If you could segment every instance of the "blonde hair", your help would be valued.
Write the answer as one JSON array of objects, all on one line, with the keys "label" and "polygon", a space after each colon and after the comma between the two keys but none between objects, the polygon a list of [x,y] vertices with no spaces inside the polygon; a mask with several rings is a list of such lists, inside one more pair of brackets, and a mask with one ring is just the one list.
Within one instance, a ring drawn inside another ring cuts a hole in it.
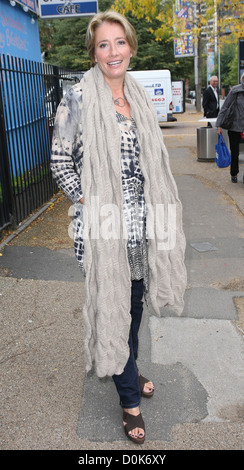
[{"label": "blonde hair", "polygon": [[102,23],[107,22],[112,23],[116,23],[120,24],[123,28],[125,32],[125,36],[131,50],[132,56],[136,55],[137,51],[138,42],[136,33],[134,28],[128,20],[122,15],[112,10],[107,10],[109,11],[102,12],[95,15],[90,22],[87,29],[86,36],[86,46],[93,65],[94,67],[95,63],[95,34],[96,30]]}]

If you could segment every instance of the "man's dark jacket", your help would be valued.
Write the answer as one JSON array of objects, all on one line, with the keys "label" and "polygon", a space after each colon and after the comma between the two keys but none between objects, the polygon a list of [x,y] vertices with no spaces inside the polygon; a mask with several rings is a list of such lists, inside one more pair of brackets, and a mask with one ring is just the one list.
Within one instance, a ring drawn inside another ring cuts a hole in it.
[{"label": "man's dark jacket", "polygon": [[219,110],[219,106],[212,88],[210,85],[208,88],[206,88],[203,94],[203,99],[202,104],[204,111],[204,116],[208,118],[214,118],[218,116]]}]

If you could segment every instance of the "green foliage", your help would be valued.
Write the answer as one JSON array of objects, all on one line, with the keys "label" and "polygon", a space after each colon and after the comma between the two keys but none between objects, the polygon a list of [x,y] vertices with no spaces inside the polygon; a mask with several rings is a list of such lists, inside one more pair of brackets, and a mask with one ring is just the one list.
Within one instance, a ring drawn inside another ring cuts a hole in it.
[{"label": "green foliage", "polygon": [[[85,34],[90,17],[48,20],[39,20],[39,28],[42,52],[46,52],[45,61],[51,64],[71,70],[80,70],[84,71],[90,69],[90,60],[85,45]],[[132,58],[130,66],[134,70],[155,70],[168,68],[171,72],[173,79],[181,79],[193,75],[193,58],[185,58],[183,61],[174,59],[173,42],[162,39],[156,40],[153,31],[160,27],[160,22],[156,19],[149,21],[144,18],[138,18],[130,14],[126,15],[135,28],[138,38],[138,52],[136,57]],[[100,9],[106,10],[111,7],[112,1],[107,0],[99,1]]]},{"label": "green foliage", "polygon": [[233,86],[239,83],[238,70],[238,60],[239,60],[238,56],[238,52],[237,48],[235,48],[234,55],[229,66],[228,81],[228,86]]},{"label": "green foliage", "polygon": [[170,69],[173,79],[183,78],[189,74],[189,70],[193,65],[193,59],[188,58],[181,62],[174,59],[173,44],[172,42],[169,43],[163,40],[155,41],[155,37],[151,29],[152,26],[156,26],[157,21],[155,20],[149,23],[144,19],[138,19],[128,14],[127,16],[137,32],[138,42],[138,52],[136,57],[132,58],[130,66],[134,70],[144,70],[163,69],[167,68]]},{"label": "green foliage", "polygon": [[[90,68],[90,60],[85,45],[85,35],[87,27],[91,17],[81,17],[77,18],[48,20],[39,20],[39,28],[42,52],[46,52],[45,59],[48,63],[72,70],[80,70],[84,71]],[[138,55],[131,60],[131,67],[133,70],[170,69],[173,79],[181,79],[193,75],[193,58],[186,58],[178,60],[174,59],[173,45],[173,41],[166,39],[155,39],[154,31],[160,27],[160,21],[156,19],[150,20],[143,18],[138,18],[130,13],[126,15],[135,28],[138,38]],[[103,11],[110,8],[113,2],[110,0],[99,0],[99,7]]]},{"label": "green foliage", "polygon": [[[39,26],[41,47],[41,51],[45,53],[45,61],[51,64],[72,70],[80,71],[84,71],[90,68],[90,61],[85,44],[85,37],[88,24],[92,16],[88,16],[86,17],[70,18],[47,20],[39,19]],[[102,12],[111,7],[112,1],[110,0],[99,0],[99,6]]]},{"label": "green foliage", "polygon": [[[90,66],[90,62],[85,45],[85,35],[89,19],[81,17],[77,18],[57,19],[46,22],[48,20],[40,20],[39,23],[40,37],[42,52],[46,52],[45,61],[58,66],[73,70],[87,70]],[[47,36],[49,37],[48,43],[44,41]]]},{"label": "green foliage", "polygon": [[220,59],[221,61],[221,86],[227,90],[231,87],[239,83],[238,74],[238,49],[235,44],[226,44],[223,48]]},{"label": "green foliage", "polygon": [[[153,2],[149,0],[99,0],[100,11],[104,11],[112,7],[126,15],[133,25],[137,33],[139,46],[137,56],[131,60],[131,68],[136,70],[162,69],[167,68],[171,71],[172,79],[178,79],[189,78],[191,87],[194,87],[194,59],[190,57],[175,59],[173,49],[173,29],[172,0],[157,0]],[[67,69],[84,71],[90,68],[90,60],[85,45],[85,33],[91,17],[72,18],[49,20],[39,20],[39,27],[42,52],[46,52],[45,60],[50,63]],[[236,84],[238,79],[237,74],[238,65],[237,48],[237,41],[232,34],[227,36],[220,34],[222,46],[221,53],[221,84],[226,87]],[[213,13],[213,0],[206,0],[205,5],[205,14],[200,13],[196,27],[200,29],[206,26],[206,21]],[[203,82],[205,85],[206,75],[206,54],[202,53],[203,61]],[[226,31],[226,16],[219,23],[219,34],[222,30]],[[236,27],[238,20],[233,21],[233,15],[230,15],[232,23]],[[195,0],[196,5],[202,5],[201,0]],[[228,39],[232,44],[224,44]],[[216,0],[218,5],[223,0]],[[240,11],[240,19],[243,17]],[[239,7],[243,7],[242,2]]]}]

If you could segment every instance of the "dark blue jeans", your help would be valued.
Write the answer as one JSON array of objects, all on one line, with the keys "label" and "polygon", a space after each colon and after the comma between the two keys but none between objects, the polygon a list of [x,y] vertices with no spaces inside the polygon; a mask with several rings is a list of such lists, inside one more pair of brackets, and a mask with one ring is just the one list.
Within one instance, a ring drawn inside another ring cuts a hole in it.
[{"label": "dark blue jeans", "polygon": [[133,408],[139,406],[141,394],[139,387],[138,370],[136,362],[138,354],[138,334],[141,322],[143,307],[143,301],[142,301],[144,286],[143,279],[136,281],[132,281],[131,294],[131,325],[129,339],[130,354],[126,365],[122,374],[112,376],[120,398],[120,403],[123,408]]}]

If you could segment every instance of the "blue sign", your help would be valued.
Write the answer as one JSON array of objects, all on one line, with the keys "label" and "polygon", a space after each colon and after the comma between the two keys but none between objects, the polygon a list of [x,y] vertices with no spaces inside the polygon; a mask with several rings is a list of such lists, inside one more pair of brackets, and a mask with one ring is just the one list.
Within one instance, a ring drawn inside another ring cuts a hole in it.
[{"label": "blue sign", "polygon": [[37,17],[32,18],[29,12],[25,12],[19,5],[11,6],[8,0],[1,0],[0,11],[0,57],[2,53],[16,57],[37,61],[41,61],[41,55],[39,33]]},{"label": "blue sign", "polygon": [[174,29],[176,34],[174,40],[174,56],[179,57],[194,56],[194,50],[193,37],[192,30],[194,22],[194,8],[193,1],[175,0],[174,5],[173,15],[174,25]]},{"label": "blue sign", "polygon": [[154,95],[163,95],[164,93],[164,91],[161,87],[160,89],[158,88],[154,90]]},{"label": "blue sign", "polygon": [[74,1],[76,0],[39,0],[40,17],[45,18],[61,18],[82,16],[86,16],[96,14],[98,10],[97,0]]},{"label": "blue sign", "polygon": [[[30,107],[31,97],[35,91],[35,89],[31,82],[33,75],[31,69],[27,69],[25,79],[22,73],[24,62],[31,63],[41,62],[41,54],[38,23],[37,18],[27,7],[24,10],[17,2],[11,6],[8,0],[0,0],[0,58],[2,69],[0,84],[0,91],[6,104],[5,115],[5,125],[7,133],[10,164],[12,171],[12,177],[18,176],[31,169],[31,164],[26,168],[24,162],[34,161],[36,165],[38,155],[31,155],[31,146],[24,146],[22,142],[28,142],[28,137],[37,124],[36,123],[37,119],[32,117],[28,122],[26,110]],[[36,113],[43,118],[44,125],[48,126],[43,102],[45,94],[43,100],[36,100]],[[44,80],[39,73],[39,81]],[[22,1],[23,7],[28,1]],[[36,130],[35,136],[39,135]],[[10,90],[14,90],[13,94]]]}]

